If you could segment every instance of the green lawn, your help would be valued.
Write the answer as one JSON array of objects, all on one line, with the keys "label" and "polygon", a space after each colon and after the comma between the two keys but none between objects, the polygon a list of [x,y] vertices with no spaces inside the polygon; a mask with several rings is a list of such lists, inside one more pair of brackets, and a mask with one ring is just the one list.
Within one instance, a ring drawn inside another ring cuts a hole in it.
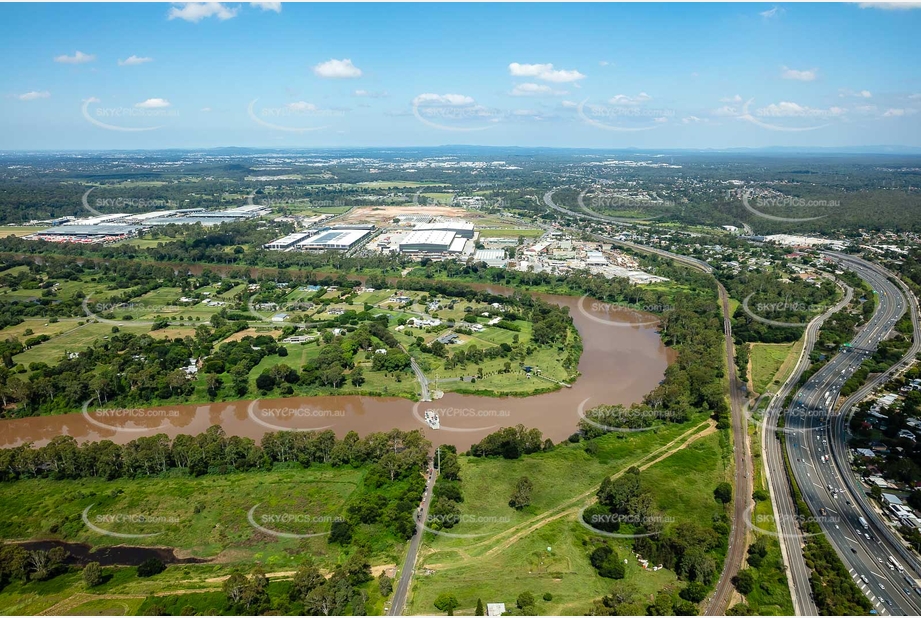
[{"label": "green lawn", "polygon": [[779,344],[754,343],[751,347],[751,376],[755,392],[760,394],[765,392],[772,383],[775,376],[795,346],[795,343]]}]

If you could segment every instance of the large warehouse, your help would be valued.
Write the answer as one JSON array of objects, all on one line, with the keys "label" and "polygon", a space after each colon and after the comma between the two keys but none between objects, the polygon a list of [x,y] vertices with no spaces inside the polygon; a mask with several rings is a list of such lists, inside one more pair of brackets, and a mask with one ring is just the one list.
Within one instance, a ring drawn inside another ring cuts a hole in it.
[{"label": "large warehouse", "polygon": [[428,230],[430,231],[414,231],[409,234],[400,242],[399,249],[401,253],[460,253],[464,248],[468,239],[458,237],[454,231]]},{"label": "large warehouse", "polygon": [[312,236],[296,244],[298,249],[323,251],[332,250],[346,251],[350,249],[366,237],[372,233],[372,229],[347,229],[339,230],[331,229]]},{"label": "large warehouse", "polygon": [[284,250],[293,247],[298,243],[310,237],[314,233],[310,232],[301,232],[297,233],[293,233],[273,241],[263,246],[265,249],[276,250]]},{"label": "large warehouse", "polygon": [[459,237],[471,240],[474,236],[474,227],[473,223],[466,221],[448,221],[446,222],[424,223],[415,225],[414,230],[419,232],[434,231],[444,231],[453,232]]},{"label": "large warehouse", "polygon": [[42,240],[53,242],[92,243],[109,243],[135,236],[141,228],[137,226],[104,224],[98,225],[61,225],[33,234],[27,238]]}]

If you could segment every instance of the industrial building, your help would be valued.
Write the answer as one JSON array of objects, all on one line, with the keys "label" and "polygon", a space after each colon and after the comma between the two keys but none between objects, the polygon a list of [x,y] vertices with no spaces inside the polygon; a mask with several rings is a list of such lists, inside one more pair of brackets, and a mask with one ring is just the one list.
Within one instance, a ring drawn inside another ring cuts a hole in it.
[{"label": "industrial building", "polygon": [[429,230],[425,231],[415,231],[407,235],[400,243],[399,248],[401,253],[458,253],[462,252],[466,243],[466,239],[457,237],[456,233],[452,231],[436,230]]},{"label": "industrial building", "polygon": [[506,267],[508,261],[505,256],[505,251],[501,249],[482,249],[476,251],[473,258],[474,262],[483,262],[487,264],[487,266],[501,268]]},{"label": "industrial building", "polygon": [[474,239],[474,227],[473,223],[466,221],[449,221],[447,222],[439,222],[418,224],[414,226],[414,230],[419,232],[434,231],[444,231],[453,232],[459,237],[467,239]]},{"label": "industrial building", "polygon": [[346,251],[352,248],[367,237],[372,233],[372,229],[331,229],[323,231],[297,243],[296,248],[306,250],[326,251],[331,250]]},{"label": "industrial building", "polygon": [[276,250],[284,250],[292,248],[300,242],[308,238],[315,233],[312,232],[302,232],[298,233],[294,233],[275,240],[263,246],[265,249]]},{"label": "industrial building", "polygon": [[64,225],[53,227],[29,236],[27,238],[52,242],[91,243],[107,243],[114,242],[135,236],[141,228],[137,226],[99,224],[101,225]]}]

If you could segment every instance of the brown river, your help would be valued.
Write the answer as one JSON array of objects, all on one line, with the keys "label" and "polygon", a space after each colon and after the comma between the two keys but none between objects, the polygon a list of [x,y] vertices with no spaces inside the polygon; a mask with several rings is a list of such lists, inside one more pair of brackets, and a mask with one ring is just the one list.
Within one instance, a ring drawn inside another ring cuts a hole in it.
[{"label": "brown river", "polygon": [[[0,421],[0,448],[31,442],[41,446],[56,435],[67,434],[80,441],[108,439],[121,444],[141,436],[203,433],[211,425],[221,425],[227,434],[259,439],[267,431],[333,429],[339,437],[352,429],[361,435],[398,428],[404,430],[422,428],[434,443],[453,444],[461,451],[501,427],[520,424],[540,429],[546,437],[558,442],[575,432],[581,411],[602,404],[630,404],[638,401],[661,382],[668,364],[674,359],[674,352],[662,345],[654,315],[623,308],[607,306],[591,299],[539,294],[544,300],[568,307],[583,341],[583,352],[579,365],[581,376],[568,388],[529,397],[490,397],[447,393],[438,401],[418,403],[398,398],[347,396],[296,397],[170,406],[140,410],[105,410],[87,415],[80,412]],[[439,413],[441,429],[431,430],[423,418],[427,409]],[[477,286],[500,295],[512,290],[498,286]]]}]

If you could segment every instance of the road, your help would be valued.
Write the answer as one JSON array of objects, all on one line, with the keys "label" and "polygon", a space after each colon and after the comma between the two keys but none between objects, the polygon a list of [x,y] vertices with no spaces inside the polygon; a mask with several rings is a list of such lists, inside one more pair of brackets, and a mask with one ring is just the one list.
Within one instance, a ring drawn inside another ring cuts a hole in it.
[{"label": "road", "polygon": [[415,359],[410,356],[411,367],[420,385],[421,391],[421,401],[426,402],[431,400],[429,389],[429,383],[427,378]]},{"label": "road", "polygon": [[[722,284],[716,281],[723,316],[725,351],[728,372],[735,475],[731,529],[728,549],[722,572],[714,593],[709,600],[706,611],[706,615],[724,615],[731,597],[733,589],[731,580],[740,570],[747,551],[747,527],[744,523],[752,503],[752,467],[747,429],[747,420],[744,410],[744,390],[737,377],[732,336],[728,295]],[[655,254],[681,263],[709,274],[713,273],[713,268],[704,261],[655,248],[593,234],[598,239],[638,251]],[[548,191],[544,196],[544,203],[549,207],[570,216],[620,224],[621,222],[611,218],[572,211],[555,204],[552,198],[554,191]]]},{"label": "road", "polygon": [[[878,304],[875,312],[854,338],[850,347],[845,347],[813,375],[801,388],[785,413],[786,448],[792,470],[804,498],[824,533],[849,570],[855,582],[881,614],[917,615],[921,609],[921,598],[912,589],[915,584],[894,568],[888,567],[889,557],[900,555],[898,548],[877,529],[871,526],[860,496],[855,496],[844,480],[833,452],[847,453],[843,437],[831,429],[844,422],[834,410],[842,385],[856,371],[893,327],[906,308],[906,300],[898,286],[892,283],[879,267],[854,257],[837,254],[828,254],[869,283],[875,292]],[[860,521],[861,516],[868,520],[867,528]]]},{"label": "road", "polygon": [[840,302],[824,313],[814,318],[805,328],[803,349],[791,374],[771,400],[764,413],[761,433],[762,455],[764,459],[764,469],[770,491],[775,522],[784,562],[787,567],[787,577],[796,614],[802,616],[818,615],[818,609],[813,600],[809,578],[810,574],[803,555],[803,547],[796,510],[784,463],[781,442],[776,433],[778,421],[783,404],[787,397],[796,387],[803,373],[809,365],[809,356],[814,347],[820,327],[828,317],[845,307],[853,298],[853,288],[843,285],[845,293]]},{"label": "road", "polygon": [[429,476],[423,496],[423,502],[421,508],[416,515],[416,530],[411,540],[393,595],[387,615],[392,616],[401,616],[404,609],[414,572],[416,560],[421,543],[432,497],[432,493],[437,474],[432,466],[429,471]]}]

